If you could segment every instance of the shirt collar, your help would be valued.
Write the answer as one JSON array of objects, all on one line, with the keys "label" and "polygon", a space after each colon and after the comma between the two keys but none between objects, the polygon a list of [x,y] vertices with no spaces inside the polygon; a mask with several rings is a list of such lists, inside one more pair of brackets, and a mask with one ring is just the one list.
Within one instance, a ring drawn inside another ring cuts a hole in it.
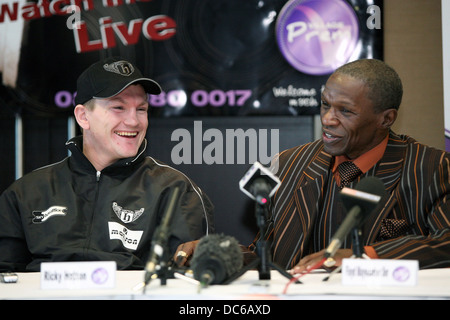
[{"label": "shirt collar", "polygon": [[336,172],[337,168],[342,162],[349,161],[353,161],[356,166],[364,173],[374,166],[382,157],[384,153],[389,139],[389,135],[387,135],[383,141],[373,148],[365,153],[361,155],[357,158],[352,160],[347,157],[348,156],[343,155],[339,156],[335,156],[334,164],[333,166],[332,173]]}]

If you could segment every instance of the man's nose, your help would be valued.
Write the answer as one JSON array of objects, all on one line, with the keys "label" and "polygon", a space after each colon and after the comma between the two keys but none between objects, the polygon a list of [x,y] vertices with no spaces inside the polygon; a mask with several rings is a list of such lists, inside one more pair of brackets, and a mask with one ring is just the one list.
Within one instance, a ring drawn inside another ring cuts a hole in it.
[{"label": "man's nose", "polygon": [[336,112],[334,108],[331,107],[327,109],[323,111],[322,111],[321,115],[322,125],[327,126],[334,126],[338,124],[339,122],[336,116]]},{"label": "man's nose", "polygon": [[136,126],[139,122],[138,116],[136,110],[130,110],[127,114],[125,119],[124,122],[127,125],[132,126]]}]

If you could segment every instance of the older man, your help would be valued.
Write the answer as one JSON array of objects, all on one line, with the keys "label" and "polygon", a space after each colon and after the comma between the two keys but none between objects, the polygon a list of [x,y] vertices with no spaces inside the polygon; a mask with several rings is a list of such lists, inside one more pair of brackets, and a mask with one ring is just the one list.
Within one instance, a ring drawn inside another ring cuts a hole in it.
[{"label": "older man", "polygon": [[[283,268],[299,273],[323,260],[325,251],[348,213],[339,195],[344,186],[354,188],[359,181],[366,177],[377,177],[382,181],[387,195],[379,207],[370,214],[362,227],[362,238],[365,254],[372,258],[399,259],[413,259],[419,261],[420,268],[450,267],[450,154],[419,143],[410,137],[393,133],[391,127],[396,120],[403,93],[401,80],[395,71],[381,60],[367,59],[349,63],[336,70],[329,78],[322,93],[321,116],[323,135],[319,140],[283,151],[274,160],[274,168],[279,168],[277,172],[282,184],[271,200],[266,239],[272,243],[271,252],[274,262]],[[350,235],[334,255],[335,266],[339,266],[343,259],[352,255],[352,243]],[[196,242],[181,244],[178,249],[190,255],[195,248]],[[257,247],[258,235],[249,248],[252,253]],[[349,180],[347,173],[354,174]],[[245,254],[247,259],[252,255]]]},{"label": "older man", "polygon": [[[273,243],[273,260],[286,268],[299,272],[320,261],[324,255],[324,250],[344,219],[347,213],[338,194],[344,185],[353,188],[364,177],[375,176],[383,182],[388,196],[379,210],[371,213],[362,228],[365,253],[371,258],[402,259],[418,259],[421,268],[450,267],[450,154],[424,145],[407,136],[395,134],[390,128],[396,119],[403,92],[401,80],[395,71],[380,60],[367,59],[349,63],[336,70],[329,78],[322,93],[321,116],[323,134],[320,140],[282,152],[277,159],[280,168],[278,172],[282,185],[272,200],[271,210],[273,223],[271,236]],[[352,255],[350,236],[335,255],[336,265],[340,265],[342,259]],[[355,173],[350,182],[343,181],[342,174],[345,166]]]}]

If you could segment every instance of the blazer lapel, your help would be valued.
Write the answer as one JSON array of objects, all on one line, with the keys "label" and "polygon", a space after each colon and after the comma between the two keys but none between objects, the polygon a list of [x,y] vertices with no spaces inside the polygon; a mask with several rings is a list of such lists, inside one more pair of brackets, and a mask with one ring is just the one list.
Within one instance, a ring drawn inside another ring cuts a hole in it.
[{"label": "blazer lapel", "polygon": [[301,184],[294,194],[297,208],[299,213],[303,213],[308,215],[311,217],[317,213],[319,198],[323,196],[324,187],[328,180],[332,157],[328,154],[322,151],[311,163],[310,165],[305,168],[302,175],[303,177]]},{"label": "blazer lapel", "polygon": [[[295,161],[302,166],[291,193],[286,194],[286,198],[278,200],[286,204],[278,211],[277,222],[277,226],[274,233],[274,247],[273,256],[274,260],[283,267],[287,268],[291,268],[303,254],[305,247],[309,242],[307,240],[310,236],[317,215],[318,205],[323,192],[323,189],[327,182],[327,178],[331,160],[331,156],[322,151],[322,145],[320,144],[313,147],[310,152],[315,155],[311,157],[309,161]],[[291,164],[292,167],[296,165]]]},{"label": "blazer lapel", "polygon": [[302,236],[304,240],[299,251],[299,255],[302,256],[305,249],[305,245],[309,244],[309,239],[313,231],[318,214],[319,208],[319,204],[323,202],[324,189],[328,182],[330,166],[332,157],[328,154],[322,151],[312,163],[304,169],[303,175],[305,178],[299,188],[295,191],[294,196],[296,211],[302,222],[301,229]]},{"label": "blazer lapel", "polygon": [[405,144],[403,139],[391,132],[384,156],[367,174],[378,177],[384,184],[387,191],[386,196],[381,201],[379,205],[369,216],[363,227],[364,242],[366,245],[374,242],[380,230],[382,220],[385,219],[397,202],[394,191],[400,180],[402,172],[402,168],[404,163],[406,149],[407,145]]}]

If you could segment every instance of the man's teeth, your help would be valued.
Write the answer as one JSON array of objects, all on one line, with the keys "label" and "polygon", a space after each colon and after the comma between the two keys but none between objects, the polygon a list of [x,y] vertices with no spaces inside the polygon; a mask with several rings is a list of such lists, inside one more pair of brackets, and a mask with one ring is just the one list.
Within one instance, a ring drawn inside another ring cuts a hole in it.
[{"label": "man's teeth", "polygon": [[137,132],[115,132],[117,135],[122,136],[132,137],[137,135]]},{"label": "man's teeth", "polygon": [[329,138],[333,138],[333,136],[331,134],[327,133],[325,133],[326,137]]}]

